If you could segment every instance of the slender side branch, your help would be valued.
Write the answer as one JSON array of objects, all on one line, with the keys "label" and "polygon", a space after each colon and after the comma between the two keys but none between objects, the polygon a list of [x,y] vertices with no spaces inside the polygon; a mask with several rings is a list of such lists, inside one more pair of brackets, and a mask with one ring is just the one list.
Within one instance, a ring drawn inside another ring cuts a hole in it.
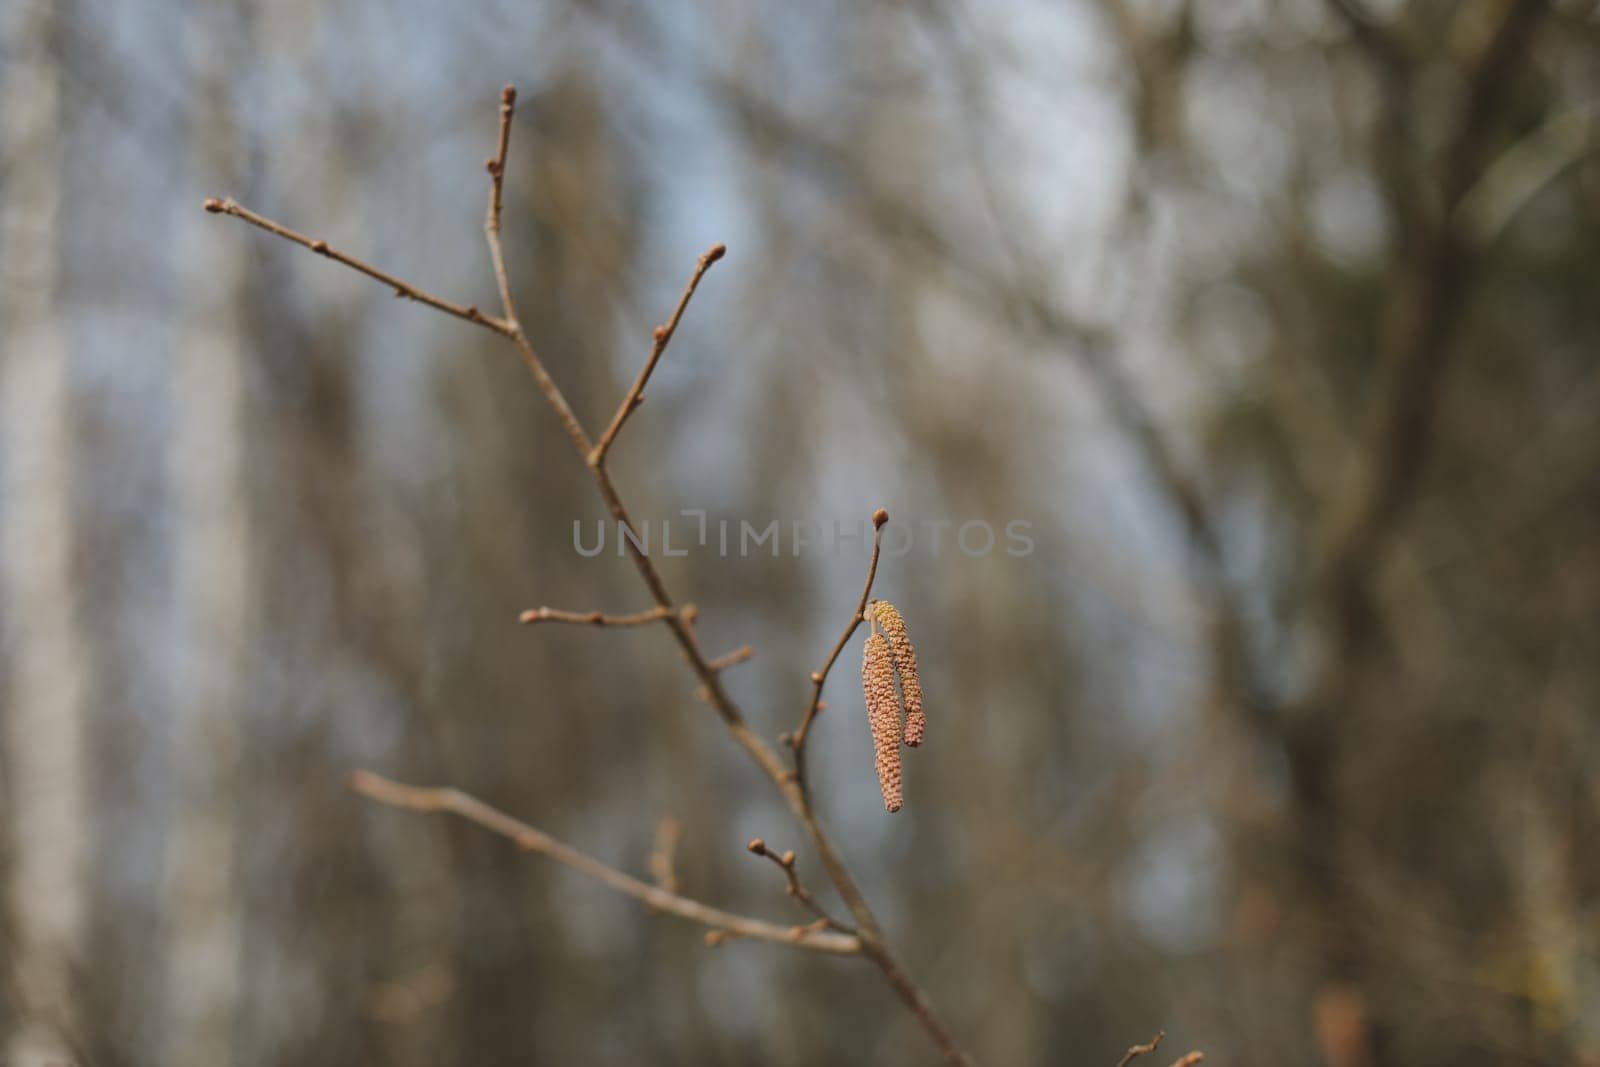
[{"label": "slender side branch", "polygon": [[1164,1031],[1159,1031],[1150,1041],[1144,1044],[1131,1046],[1119,1061],[1116,1067],[1125,1067],[1138,1057],[1155,1052],[1163,1041],[1165,1036]]},{"label": "slender side branch", "polygon": [[486,161],[486,169],[490,175],[490,193],[484,224],[485,236],[501,301],[505,328],[501,332],[511,340],[545,398],[554,410],[565,431],[580,454],[587,455],[592,446],[580,422],[523,331],[515,309],[501,238],[501,217],[504,181],[516,95],[515,86],[507,85],[501,91],[496,155]]},{"label": "slender side branch", "polygon": [[812,693],[799,728],[792,734],[786,735],[788,743],[795,753],[797,774],[804,784],[803,760],[805,747],[813,721],[824,705],[821,696],[828,674],[852,636],[863,620],[863,615],[870,597],[881,552],[881,533],[889,518],[887,511],[880,508],[873,514],[874,534],[873,549],[862,594],[848,623],[820,670],[811,674]]},{"label": "slender side branch", "polygon": [[609,626],[617,627],[638,626],[664,620],[674,614],[673,608],[657,607],[637,613],[624,615],[608,615],[598,611],[586,612],[567,611],[545,607],[540,607],[522,612],[518,620],[523,624],[532,624],[542,622],[556,622],[604,627]]},{"label": "slender side branch", "polygon": [[807,927],[784,926],[726,912],[636,879],[477,799],[455,789],[418,787],[399,783],[367,771],[357,771],[350,779],[351,790],[382,804],[418,812],[454,814],[514,842],[521,850],[544,855],[617,891],[633,897],[655,909],[734,935],[835,955],[855,955],[861,953],[861,939],[849,934],[814,931]]},{"label": "slender side branch", "polygon": [[797,857],[792,849],[780,854],[770,849],[762,838],[753,838],[746,847],[751,853],[771,860],[784,874],[787,884],[787,892],[803,907],[814,915],[824,928],[831,928],[847,934],[856,935],[854,928],[837,920],[825,910],[810,892],[800,883],[796,867]]},{"label": "slender side branch", "polygon": [[[1156,1051],[1165,1037],[1164,1031],[1158,1033],[1146,1044],[1132,1046],[1118,1062],[1117,1067],[1127,1067],[1136,1058]],[[1173,1063],[1170,1067],[1193,1067],[1203,1061],[1204,1053],[1195,1049],[1185,1054]]]},{"label": "slender side branch", "polygon": [[510,84],[501,89],[498,138],[496,155],[486,160],[485,166],[491,178],[490,196],[486,214],[484,227],[496,281],[507,322],[514,331],[521,331],[514,309],[500,234],[504,178],[517,90]]},{"label": "slender side branch", "polygon": [[458,304],[433,295],[359,259],[330,246],[326,241],[309,237],[245,208],[232,199],[208,198],[203,205],[209,213],[230,215],[362,273],[392,288],[397,296],[422,303],[461,319],[488,328],[507,337],[512,335],[512,324],[482,312],[475,306]]},{"label": "slender side branch", "polygon": [[592,467],[602,466],[611,447],[628,417],[643,401],[643,392],[655,368],[676,330],[702,278],[711,265],[726,255],[726,245],[718,242],[702,254],[673,312],[667,322],[654,328],[652,352],[588,458],[587,463]]},{"label": "slender side branch", "polygon": [[754,657],[754,649],[746,644],[708,663],[712,670],[719,672],[749,660]]}]

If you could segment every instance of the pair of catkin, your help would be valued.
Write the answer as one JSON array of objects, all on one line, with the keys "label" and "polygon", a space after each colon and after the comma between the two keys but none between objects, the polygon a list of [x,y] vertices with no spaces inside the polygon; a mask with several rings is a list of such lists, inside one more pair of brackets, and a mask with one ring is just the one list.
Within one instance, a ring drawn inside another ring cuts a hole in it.
[{"label": "pair of catkin", "polygon": [[[912,748],[923,743],[925,721],[915,653],[903,617],[891,603],[874,599],[863,614],[870,631],[863,650],[863,689],[875,755],[875,768],[886,810],[896,813],[904,803],[900,748],[902,742]],[[905,713],[902,735],[902,700]]]}]

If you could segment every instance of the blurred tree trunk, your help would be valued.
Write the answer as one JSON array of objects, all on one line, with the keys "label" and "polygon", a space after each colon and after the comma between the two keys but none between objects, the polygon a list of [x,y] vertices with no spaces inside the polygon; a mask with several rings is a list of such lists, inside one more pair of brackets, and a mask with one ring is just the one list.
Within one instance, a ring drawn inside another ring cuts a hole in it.
[{"label": "blurred tree trunk", "polygon": [[3,725],[4,771],[13,850],[7,899],[16,942],[6,954],[14,973],[18,1017],[5,1062],[23,1067],[71,1059],[80,1020],[78,975],[85,932],[86,788],[84,731],[87,653],[74,590],[74,535],[71,518],[75,458],[68,346],[60,304],[62,184],[60,33],[66,20],[55,4],[10,5],[5,40],[9,66],[0,139],[9,170],[0,218],[0,320],[0,392],[6,522],[0,528],[0,596],[3,605],[7,687]]},{"label": "blurred tree trunk", "polygon": [[[244,245],[215,239],[207,217],[195,210],[186,217],[179,237],[179,287],[188,295],[177,330],[172,387],[174,421],[168,463],[175,513],[175,594],[179,640],[171,709],[176,802],[168,862],[171,943],[168,975],[171,1025],[166,1034],[167,1060],[177,1067],[201,1067],[230,1061],[242,962],[237,868],[240,707],[248,680],[246,655],[252,628],[251,536],[243,472],[243,430],[246,405],[244,364],[250,347],[239,316],[246,270]],[[189,42],[196,88],[187,134],[191,169],[204,187],[233,189],[242,180],[238,130],[232,117],[227,61],[239,51],[236,39],[226,49],[206,48],[196,33]]]}]

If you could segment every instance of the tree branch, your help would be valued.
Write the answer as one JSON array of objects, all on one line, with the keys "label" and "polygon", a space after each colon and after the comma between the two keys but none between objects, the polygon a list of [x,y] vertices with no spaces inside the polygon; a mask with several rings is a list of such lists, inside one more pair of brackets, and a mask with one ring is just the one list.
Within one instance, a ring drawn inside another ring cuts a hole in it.
[{"label": "tree branch", "polygon": [[397,296],[422,303],[453,316],[485,327],[507,337],[512,335],[512,326],[499,318],[483,314],[477,307],[458,304],[433,295],[363,261],[332,247],[325,241],[309,237],[245,208],[232,199],[209,198],[203,204],[209,213],[230,215],[368,276],[392,288]]},{"label": "tree branch", "polygon": [[863,620],[863,615],[870,597],[881,552],[881,533],[889,518],[887,511],[880,508],[873,514],[874,534],[873,547],[866,578],[860,598],[850,619],[821,668],[811,674],[812,693],[798,729],[785,737],[795,754],[796,771],[803,788],[805,783],[803,758],[811,727],[817,715],[825,706],[821,700],[823,688],[834,664]]},{"label": "tree branch", "polygon": [[1152,1053],[1158,1049],[1165,1036],[1164,1031],[1158,1031],[1156,1035],[1148,1042],[1144,1044],[1131,1046],[1115,1067],[1125,1067],[1138,1057]]},{"label": "tree branch", "polygon": [[629,615],[607,615],[598,611],[586,612],[566,611],[545,607],[523,611],[518,620],[523,624],[532,624],[542,622],[555,622],[603,627],[620,627],[639,626],[666,619],[674,613],[673,609],[658,607]]},{"label": "tree branch", "polygon": [[817,932],[807,927],[783,926],[726,912],[634,878],[469,795],[454,789],[419,787],[398,783],[368,771],[358,771],[350,777],[350,789],[384,805],[424,813],[451,813],[514,842],[522,851],[542,854],[621,893],[635,898],[652,908],[737,936],[835,955],[856,955],[862,953],[860,939],[850,934]]},{"label": "tree branch", "polygon": [[746,644],[714,660],[710,661],[708,665],[714,670],[719,672],[749,660],[754,657],[754,649]]},{"label": "tree branch", "polygon": [[796,868],[797,858],[792,849],[781,854],[770,849],[761,838],[755,838],[748,843],[747,848],[751,853],[771,860],[784,874],[787,884],[787,892],[803,907],[810,912],[827,928],[831,928],[850,935],[856,935],[854,929],[836,919],[825,910],[799,881]]},{"label": "tree branch", "polygon": [[676,330],[702,278],[711,265],[726,255],[726,246],[718,242],[699,257],[696,267],[668,321],[654,329],[652,352],[587,460],[591,467],[602,466],[611,447],[628,417],[643,401],[643,392],[655,368]]},{"label": "tree branch", "polygon": [[501,235],[501,221],[504,178],[516,97],[515,87],[507,84],[502,90],[500,98],[498,137],[496,155],[486,160],[485,166],[491,178],[490,194],[484,225],[486,239],[489,247],[492,266],[506,319],[513,330],[520,329],[514,310],[508,273],[505,265]]},{"label": "tree branch", "polygon": [[[960,1066],[971,1063],[934,1012],[927,997],[906,972],[884,940],[876,919],[839,852],[817,817],[797,770],[788,769],[775,751],[750,728],[744,714],[723,687],[718,670],[703,654],[690,622],[676,607],[652,559],[632,539],[624,539],[630,558],[701,687],[699,692],[721,718],[730,737],[766,774],[807,833],[828,876],[860,927],[856,950],[875,965],[904,1004],[911,1010],[947,1061]],[[553,381],[517,320],[507,284],[502,284],[503,321],[431,297],[423,301],[509,338],[586,466],[612,519],[632,529],[634,524],[604,462],[591,461],[595,449],[558,385]],[[499,155],[492,161],[490,202],[485,228],[498,282],[505,273],[497,226],[515,91],[509,88],[501,96]],[[230,202],[207,200],[206,210],[236,215],[272,233],[326,255],[332,250]],[[420,300],[426,295],[343,254],[333,257]],[[671,322],[674,327],[701,273],[722,254],[720,245],[707,252]],[[459,810],[470,798],[446,789],[423,793],[436,804],[446,797],[450,806],[423,810]],[[653,895],[660,891],[612,870],[602,881],[614,877],[632,881]],[[713,939],[746,934],[730,929],[713,929]],[[637,392],[630,391],[635,401],[624,401],[624,408],[636,406]],[[865,605],[864,599],[849,630],[853,630]],[[589,859],[561,845],[571,856]],[[479,811],[510,819],[486,808]],[[827,666],[843,648],[842,640]],[[646,374],[634,386],[641,391]],[[802,929],[803,939],[817,936]],[[511,820],[508,826],[521,829],[522,825]],[[811,718],[819,704],[814,697]]]}]

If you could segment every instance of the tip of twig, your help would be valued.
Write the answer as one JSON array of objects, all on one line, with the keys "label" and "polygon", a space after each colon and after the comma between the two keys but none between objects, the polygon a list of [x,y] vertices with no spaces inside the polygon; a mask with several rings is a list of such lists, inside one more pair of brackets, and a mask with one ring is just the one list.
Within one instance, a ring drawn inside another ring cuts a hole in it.
[{"label": "tip of twig", "polygon": [[889,520],[889,514],[886,509],[880,508],[873,513],[872,520],[875,529],[881,529]]},{"label": "tip of twig", "polygon": [[506,84],[501,91],[500,98],[502,104],[509,106],[515,103],[517,96],[517,91],[514,85]]},{"label": "tip of twig", "polygon": [[536,608],[525,610],[519,614],[519,622],[523,624],[529,624],[541,621],[545,618],[545,608]]},{"label": "tip of twig", "polygon": [[703,257],[703,261],[707,266],[716,262],[725,256],[727,252],[727,248],[725,244],[719,242],[706,251]]},{"label": "tip of twig", "polygon": [[1131,1046],[1116,1067],[1127,1067],[1133,1060],[1157,1050],[1166,1036],[1164,1031],[1158,1031],[1150,1041],[1144,1044]]},{"label": "tip of twig", "polygon": [[727,931],[719,929],[715,929],[706,932],[704,936],[704,940],[706,948],[715,948],[722,944],[730,936]]},{"label": "tip of twig", "polygon": [[765,854],[766,846],[764,840],[758,837],[750,840],[747,845],[747,850],[754,854],[761,855]]},{"label": "tip of twig", "polygon": [[1204,1060],[1204,1056],[1203,1052],[1196,1050],[1186,1054],[1172,1064],[1171,1067],[1193,1067],[1193,1065],[1198,1064]]},{"label": "tip of twig", "polygon": [[219,198],[207,198],[203,204],[204,209],[210,213],[221,213],[224,209],[224,204]]}]

